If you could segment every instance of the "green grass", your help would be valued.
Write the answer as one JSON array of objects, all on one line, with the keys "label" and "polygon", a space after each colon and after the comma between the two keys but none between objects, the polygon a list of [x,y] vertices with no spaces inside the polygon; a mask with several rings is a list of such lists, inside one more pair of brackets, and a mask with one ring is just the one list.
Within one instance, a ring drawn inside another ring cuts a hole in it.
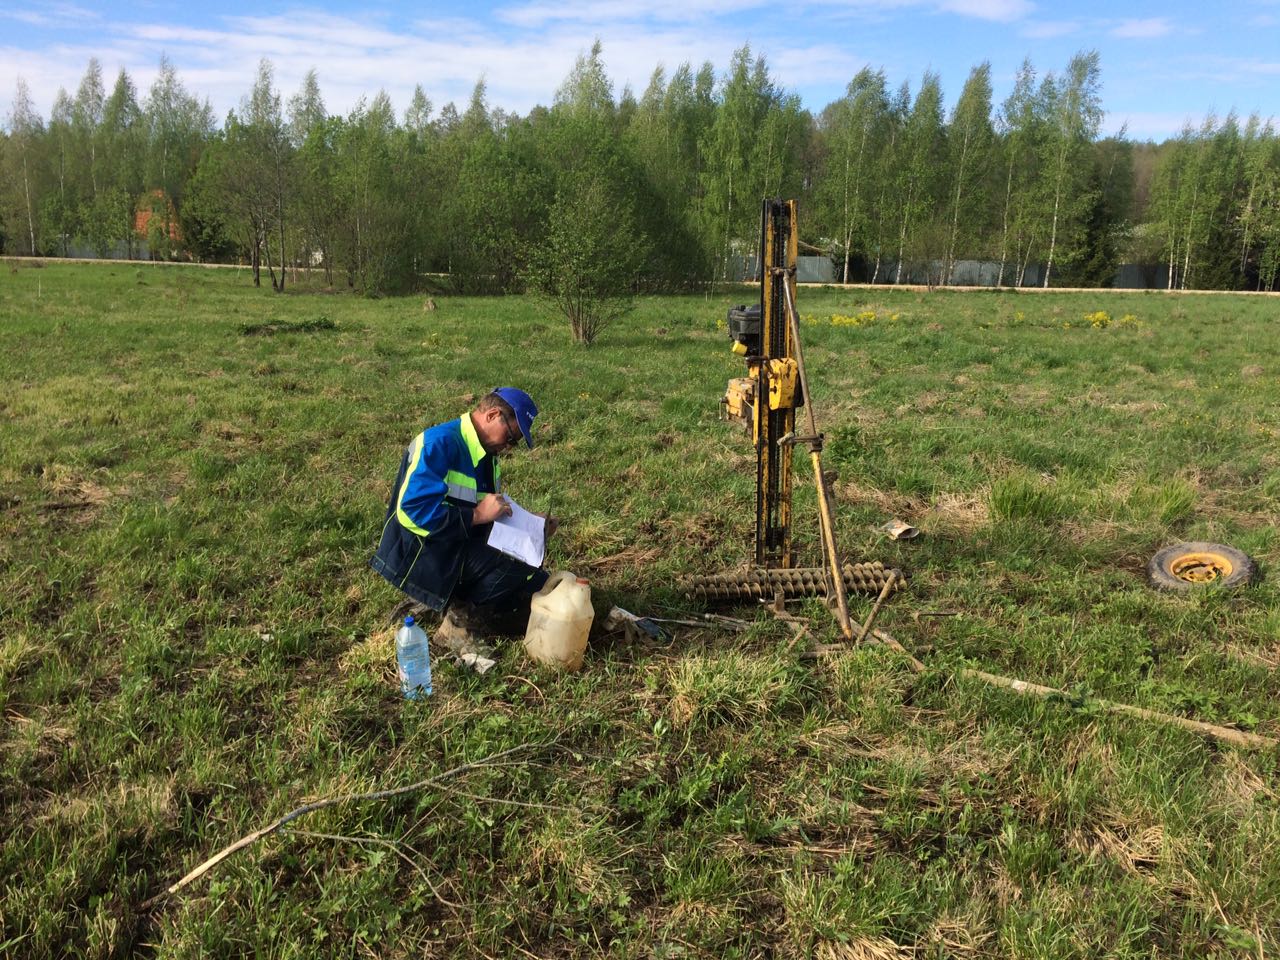
[{"label": "green grass", "polygon": [[[402,447],[420,426],[459,414],[475,394],[507,382],[527,387],[542,407],[538,448],[510,459],[503,474],[521,502],[566,518],[549,562],[591,577],[597,606],[679,617],[697,610],[673,588],[677,576],[740,566],[750,553],[755,457],[739,432],[716,417],[725,380],[742,372],[717,322],[752,293],[647,299],[589,350],[572,346],[566,326],[526,299],[364,300],[300,286],[282,297],[251,287],[244,272],[192,268],[5,264],[0,294],[0,956],[387,956],[1254,957],[1280,949],[1280,774],[1275,753],[1237,751],[1173,728],[1097,712],[1087,694],[1280,737],[1280,599],[1274,573],[1280,493],[1280,355],[1274,298],[1107,293],[1045,294],[800,290],[810,394],[826,437],[843,551],[903,567],[912,583],[877,620],[928,663],[923,675],[876,647],[820,661],[801,660],[785,626],[747,608],[748,631],[679,628],[669,643],[597,637],[581,674],[537,670],[512,643],[484,678],[438,663],[433,698],[408,704],[396,694],[388,616],[399,595],[366,568]],[[394,800],[329,808],[237,855],[150,913],[141,903],[226,844],[313,798],[401,786],[522,743],[548,744],[529,757]],[[1255,556],[1266,576],[1247,592],[1165,596],[1143,585],[1146,558],[1178,539],[1228,541]],[[1071,702],[1027,699],[958,674],[963,665],[1068,689]],[[796,458],[796,542],[817,562],[811,469]],[[836,637],[829,613],[814,600],[797,607],[820,641]],[[873,529],[892,516],[920,527],[919,540],[886,542]]]}]

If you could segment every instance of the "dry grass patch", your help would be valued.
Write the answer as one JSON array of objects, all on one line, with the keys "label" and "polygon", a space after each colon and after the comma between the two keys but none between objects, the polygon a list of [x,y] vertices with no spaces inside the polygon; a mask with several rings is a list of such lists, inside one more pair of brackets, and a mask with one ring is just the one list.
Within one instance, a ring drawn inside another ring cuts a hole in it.
[{"label": "dry grass patch", "polygon": [[785,667],[777,657],[755,656],[737,651],[718,656],[692,656],[672,664],[666,679],[672,696],[666,709],[673,725],[679,728],[722,724],[747,725],[758,723],[761,717],[783,708],[790,699],[790,684]]},{"label": "dry grass patch", "polygon": [[99,841],[105,842],[113,835],[132,826],[140,829],[145,836],[154,835],[158,829],[177,822],[174,775],[148,777],[136,783],[117,782],[99,791],[87,791],[72,796],[60,795],[50,797],[38,819],[59,822],[75,828],[80,835],[90,834]]},{"label": "dry grass patch", "polygon": [[870,505],[889,516],[899,516],[914,509],[916,502],[911,498],[883,491],[877,488],[864,485],[852,480],[838,480],[834,487],[835,496],[841,501],[856,505]]},{"label": "dry grass patch", "polygon": [[1140,827],[1114,823],[1099,825],[1073,833],[1067,841],[1067,848],[1088,856],[1097,856],[1114,863],[1128,874],[1153,880],[1152,872],[1168,855],[1166,834],[1162,825],[1151,825]]},{"label": "dry grass patch", "polygon": [[820,960],[909,960],[917,955],[914,948],[898,944],[884,936],[872,938],[861,938],[845,942],[824,941],[817,946],[814,956]]},{"label": "dry grass patch", "polygon": [[946,396],[936,391],[927,391],[918,395],[909,402],[899,405],[895,410],[896,415],[901,416],[913,411],[922,412],[930,411],[945,401]]},{"label": "dry grass patch", "polygon": [[955,917],[948,915],[937,918],[923,939],[926,946],[939,949],[944,956],[958,960],[966,960],[983,954],[985,944],[992,938],[993,934],[982,917],[975,913],[968,915]]},{"label": "dry grass patch", "polygon": [[1222,791],[1219,797],[1222,805],[1243,816],[1251,815],[1260,799],[1264,801],[1275,801],[1278,793],[1236,753],[1225,753],[1221,760],[1221,775]]},{"label": "dry grass patch", "polygon": [[521,874],[528,881],[559,891],[561,896],[569,890],[597,905],[609,905],[623,900],[624,882],[620,873],[610,867],[609,861],[619,856],[619,851],[606,851],[599,848],[606,835],[600,828],[600,823],[590,820],[580,811],[554,811],[523,841],[520,861],[522,865]]},{"label": "dry grass patch", "polygon": [[974,494],[944,493],[937,495],[920,519],[920,526],[927,531],[951,534],[967,534],[988,526],[990,522],[989,491],[981,491]]},{"label": "dry grass patch", "polygon": [[89,519],[82,511],[93,514],[115,495],[111,490],[97,482],[92,477],[66,465],[54,463],[45,465],[41,473],[40,486],[51,499],[41,506],[46,510],[72,510],[80,513],[80,519]]},{"label": "dry grass patch", "polygon": [[1253,666],[1258,666],[1271,670],[1280,670],[1280,641],[1271,643],[1268,647],[1252,648],[1235,643],[1225,644],[1221,651],[1227,656]]},{"label": "dry grass patch", "polygon": [[1145,401],[1114,402],[1103,404],[1105,408],[1112,411],[1140,416],[1145,416],[1166,409],[1168,404],[1160,401],[1149,400]]}]

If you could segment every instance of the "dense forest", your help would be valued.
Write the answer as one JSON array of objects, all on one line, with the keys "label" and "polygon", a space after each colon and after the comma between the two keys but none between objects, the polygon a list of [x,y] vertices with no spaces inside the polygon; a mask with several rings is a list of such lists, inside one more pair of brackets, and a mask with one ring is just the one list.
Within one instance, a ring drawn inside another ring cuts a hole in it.
[{"label": "dense forest", "polygon": [[1280,259],[1280,143],[1270,121],[1211,116],[1159,146],[1099,134],[1103,116],[1099,56],[1082,51],[1059,72],[1040,73],[1026,60],[1006,100],[994,104],[989,64],[974,67],[947,116],[937,74],[893,88],[882,70],[861,69],[840,98],[813,115],[775,81],[764,58],[742,47],[721,74],[710,64],[656,70],[639,97],[628,87],[615,96],[598,43],[575,64],[550,105],[521,116],[489,107],[482,81],[462,111],[450,103],[437,111],[420,86],[400,118],[383,92],[341,117],[327,112],[315,71],[286,99],[276,87],[271,63],[263,60],[250,90],[221,123],[165,59],[145,98],[122,69],[109,89],[98,60],[91,60],[74,95],[60,90],[47,120],[38,114],[21,79],[0,137],[0,250],[7,254],[128,256],[251,263],[254,280],[284,290],[287,268],[312,267],[329,281],[372,294],[407,292],[440,273],[459,291],[504,291],[540,284],[564,263],[589,263],[602,287],[672,290],[726,277],[754,248],[762,196],[799,197],[805,254],[829,256],[841,281],[1111,286],[1122,263],[1140,264],[1149,286],[1275,290]]}]

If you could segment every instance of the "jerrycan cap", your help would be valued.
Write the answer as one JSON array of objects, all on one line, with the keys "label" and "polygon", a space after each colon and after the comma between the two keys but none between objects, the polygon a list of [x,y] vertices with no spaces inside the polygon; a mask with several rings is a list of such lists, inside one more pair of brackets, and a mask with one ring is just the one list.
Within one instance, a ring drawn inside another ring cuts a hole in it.
[{"label": "jerrycan cap", "polygon": [[589,585],[590,583],[589,579],[584,578],[580,577],[576,577],[576,582],[581,585]]}]

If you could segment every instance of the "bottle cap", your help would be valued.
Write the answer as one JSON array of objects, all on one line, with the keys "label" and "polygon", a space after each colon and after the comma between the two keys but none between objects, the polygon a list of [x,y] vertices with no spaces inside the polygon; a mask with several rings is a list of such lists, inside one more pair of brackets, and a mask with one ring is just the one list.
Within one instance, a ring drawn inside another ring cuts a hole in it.
[{"label": "bottle cap", "polygon": [[404,625],[410,627],[414,625],[415,621],[412,615],[405,616]]}]

